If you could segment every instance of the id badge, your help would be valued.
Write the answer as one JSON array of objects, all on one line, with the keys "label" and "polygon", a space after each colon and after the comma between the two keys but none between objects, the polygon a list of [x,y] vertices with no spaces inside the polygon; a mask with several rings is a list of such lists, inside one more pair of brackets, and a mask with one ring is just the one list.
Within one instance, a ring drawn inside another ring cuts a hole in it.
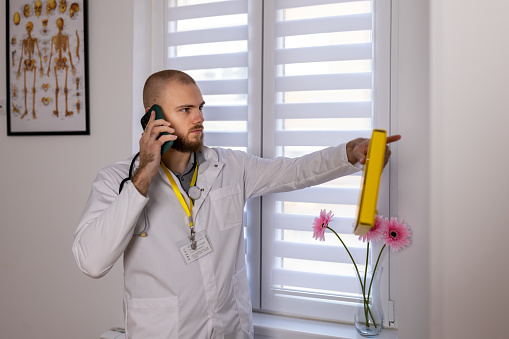
[{"label": "id badge", "polygon": [[213,251],[212,247],[207,237],[205,232],[200,232],[195,234],[196,244],[196,249],[192,250],[192,243],[189,238],[184,239],[177,244],[179,248],[181,254],[186,264],[189,264],[209,254]]}]

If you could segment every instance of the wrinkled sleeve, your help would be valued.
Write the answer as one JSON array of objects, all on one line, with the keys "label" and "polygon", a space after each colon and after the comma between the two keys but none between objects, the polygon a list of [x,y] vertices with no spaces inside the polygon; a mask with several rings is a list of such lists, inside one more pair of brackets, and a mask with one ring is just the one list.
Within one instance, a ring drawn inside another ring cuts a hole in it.
[{"label": "wrinkled sleeve", "polygon": [[281,157],[273,159],[266,159],[250,156],[245,163],[245,172],[246,194],[248,198],[270,193],[278,193],[285,192],[321,184],[334,179],[354,173],[362,169],[362,166],[349,164],[347,156],[345,143],[338,146],[331,147],[296,158],[287,158]]},{"label": "wrinkled sleeve", "polygon": [[104,276],[121,256],[132,238],[135,226],[139,217],[148,201],[146,197],[140,194],[133,184],[129,180],[124,186],[122,192],[118,195],[118,187],[121,177],[113,169],[103,169],[97,176],[92,186],[91,192],[76,231],[72,249],[78,266],[86,275],[96,278]]}]

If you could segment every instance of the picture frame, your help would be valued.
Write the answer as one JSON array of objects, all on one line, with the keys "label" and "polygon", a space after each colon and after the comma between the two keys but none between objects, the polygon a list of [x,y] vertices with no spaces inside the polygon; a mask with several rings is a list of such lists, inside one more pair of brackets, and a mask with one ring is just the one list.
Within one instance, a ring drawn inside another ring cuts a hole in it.
[{"label": "picture frame", "polygon": [[61,0],[6,0],[7,87],[8,91],[6,106],[7,124],[7,136],[24,135],[90,135],[89,113],[88,34],[87,18],[88,0],[75,0],[71,1]]}]

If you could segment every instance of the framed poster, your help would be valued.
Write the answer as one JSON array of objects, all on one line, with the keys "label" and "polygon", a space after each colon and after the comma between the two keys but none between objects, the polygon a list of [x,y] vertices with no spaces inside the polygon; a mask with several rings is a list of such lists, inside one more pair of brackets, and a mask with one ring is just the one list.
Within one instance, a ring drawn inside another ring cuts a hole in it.
[{"label": "framed poster", "polygon": [[68,1],[60,0],[35,1],[31,0],[6,0],[7,64],[7,135],[34,135],[89,134],[89,117],[87,40],[87,0]]}]

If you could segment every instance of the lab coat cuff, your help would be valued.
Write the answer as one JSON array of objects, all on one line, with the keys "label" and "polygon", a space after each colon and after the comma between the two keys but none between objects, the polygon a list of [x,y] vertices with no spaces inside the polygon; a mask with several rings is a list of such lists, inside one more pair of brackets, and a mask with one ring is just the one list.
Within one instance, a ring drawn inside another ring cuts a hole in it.
[{"label": "lab coat cuff", "polygon": [[359,163],[361,162],[358,162],[353,165],[352,166],[356,168],[357,168],[357,169],[362,171],[364,167],[365,166]]},{"label": "lab coat cuff", "polygon": [[359,163],[361,162],[356,162],[356,163],[352,165],[348,160],[348,158],[346,148],[346,143],[342,145],[342,153],[343,161],[350,166],[350,167],[356,169],[353,171],[362,171],[364,167],[365,166]]},{"label": "lab coat cuff", "polygon": [[145,196],[139,192],[135,185],[131,182],[133,181],[127,181],[126,184],[126,186],[130,193],[130,195],[133,198],[139,199],[139,202],[145,204],[148,202],[149,198],[148,196]]}]

